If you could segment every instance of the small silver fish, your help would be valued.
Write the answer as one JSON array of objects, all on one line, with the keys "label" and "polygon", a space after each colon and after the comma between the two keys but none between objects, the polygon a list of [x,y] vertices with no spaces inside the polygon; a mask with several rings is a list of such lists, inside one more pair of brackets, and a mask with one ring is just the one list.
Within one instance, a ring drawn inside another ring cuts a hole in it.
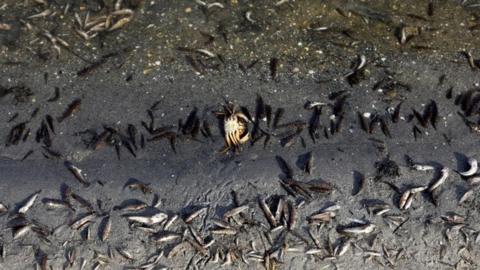
[{"label": "small silver fish", "polygon": [[86,179],[84,175],[82,174],[82,170],[77,167],[70,162],[69,161],[65,161],[64,165],[66,166],[69,171],[73,174],[78,181],[86,187],[88,187],[90,184]]},{"label": "small silver fish", "polygon": [[89,214],[83,217],[78,219],[70,225],[73,229],[77,229],[77,230],[82,227],[86,224],[92,221],[96,216],[93,212],[92,214]]},{"label": "small silver fish", "polygon": [[110,216],[106,216],[103,221],[103,227],[100,234],[101,237],[100,237],[103,242],[105,242],[108,238],[110,234],[111,230],[112,223],[111,222]]},{"label": "small silver fish", "polygon": [[477,172],[478,168],[478,161],[475,159],[471,157],[468,160],[469,167],[470,167],[467,171],[463,172],[459,172],[460,174],[461,175],[467,177],[474,175]]},{"label": "small silver fish", "polygon": [[36,192],[29,197],[23,206],[19,208],[18,213],[23,214],[25,214],[33,205],[38,196],[41,191],[42,190],[40,190]]},{"label": "small silver fish", "polygon": [[206,212],[207,208],[208,207],[203,207],[195,211],[189,215],[184,219],[185,223],[190,223],[197,217]]},{"label": "small silver fish", "polygon": [[361,225],[344,228],[343,228],[336,230],[340,233],[349,235],[364,234],[368,234],[372,232],[376,227],[376,225],[371,223],[366,223],[368,224],[363,224]]},{"label": "small silver fish", "polygon": [[173,241],[181,238],[181,235],[177,233],[171,232],[165,232],[165,231],[153,236],[154,241],[157,242],[161,243],[164,242],[171,242]]},{"label": "small silver fish", "polygon": [[227,219],[249,209],[249,206],[247,205],[241,205],[243,206],[236,207],[226,212],[223,217],[225,219]]},{"label": "small silver fish", "polygon": [[151,225],[159,223],[167,219],[168,215],[162,212],[160,212],[150,216],[127,216],[128,221],[132,221],[145,224],[147,225]]},{"label": "small silver fish", "polygon": [[439,179],[432,184],[428,190],[431,192],[435,189],[437,188],[445,182],[449,175],[449,169],[446,167],[444,167],[441,171],[441,175]]}]

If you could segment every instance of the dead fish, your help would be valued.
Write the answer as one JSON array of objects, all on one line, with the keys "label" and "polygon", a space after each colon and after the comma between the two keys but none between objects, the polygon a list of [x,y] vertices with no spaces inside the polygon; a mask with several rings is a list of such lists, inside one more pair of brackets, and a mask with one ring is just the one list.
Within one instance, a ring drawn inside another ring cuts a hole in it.
[{"label": "dead fish", "polygon": [[75,177],[78,181],[86,187],[88,187],[90,184],[86,179],[82,173],[82,170],[77,167],[72,163],[68,161],[65,161],[64,164],[67,168]]},{"label": "dead fish", "polygon": [[436,124],[438,116],[438,108],[436,102],[433,100],[432,99],[427,108],[427,114],[431,124],[434,129],[436,129]]},{"label": "dead fish", "polygon": [[393,123],[397,123],[400,117],[401,106],[403,103],[403,101],[401,101],[395,108],[393,113],[392,116],[392,121]]},{"label": "dead fish", "polygon": [[48,9],[45,10],[39,13],[32,15],[26,18],[28,19],[32,19],[37,18],[46,17],[52,14],[53,13],[52,10]]},{"label": "dead fish", "polygon": [[376,227],[376,225],[371,223],[365,223],[367,224],[363,224],[354,226],[347,227],[337,228],[337,232],[341,234],[352,235],[364,234],[368,234],[372,232]]},{"label": "dead fish", "polygon": [[162,243],[171,242],[181,238],[181,235],[177,233],[173,232],[170,232],[165,231],[157,233],[152,237],[154,241],[158,243]]},{"label": "dead fish", "polygon": [[153,192],[152,188],[149,186],[150,184],[145,183],[139,180],[132,178],[127,181],[128,182],[124,185],[123,189],[127,188],[127,187],[132,190],[141,190],[144,194],[151,193]]},{"label": "dead fish", "polygon": [[277,227],[277,222],[269,207],[265,201],[265,198],[261,197],[258,198],[259,204],[267,220],[270,224],[273,227]]},{"label": "dead fish", "polygon": [[214,228],[216,229],[212,229],[208,230],[213,234],[222,235],[235,235],[239,232],[236,229],[232,228]]},{"label": "dead fish", "polygon": [[313,223],[313,224],[317,223],[322,223],[331,221],[336,215],[336,213],[332,211],[322,211],[322,212],[309,216],[308,219],[309,223]]},{"label": "dead fish", "polygon": [[354,173],[355,183],[356,181],[356,186],[353,192],[352,191],[352,196],[355,196],[359,194],[364,188],[366,180],[364,175],[357,171],[355,171]]},{"label": "dead fish", "polygon": [[89,211],[93,211],[93,206],[89,201],[77,194],[72,192],[69,196],[70,196],[79,203],[81,204],[81,206],[85,208]]},{"label": "dead fish", "polygon": [[280,156],[277,155],[276,158],[278,164],[281,170],[285,175],[289,179],[293,177],[293,171],[291,167],[287,162],[287,161]]},{"label": "dead fish", "polygon": [[223,216],[223,217],[225,220],[229,218],[237,215],[249,209],[249,206],[247,205],[243,205],[234,208],[226,212]]},{"label": "dead fish", "polygon": [[148,204],[142,201],[138,200],[127,200],[126,202],[114,207],[113,209],[116,210],[136,211],[139,211],[144,209],[148,207]]},{"label": "dead fish", "polygon": [[105,242],[108,238],[110,234],[111,230],[112,223],[111,222],[110,216],[106,216],[103,220],[102,222],[103,226],[100,232],[100,238],[102,242]]},{"label": "dead fish", "polygon": [[194,219],[203,214],[207,211],[208,208],[207,207],[203,207],[193,212],[184,218],[185,223],[191,223]]},{"label": "dead fish", "polygon": [[470,167],[467,171],[463,172],[459,172],[460,174],[461,175],[467,177],[474,175],[477,172],[478,168],[478,163],[476,159],[471,157],[468,159],[468,163]]},{"label": "dead fish", "polygon": [[77,256],[77,251],[75,247],[71,247],[67,252],[66,257],[68,264],[69,267],[73,267],[74,264]]},{"label": "dead fish", "polygon": [[337,245],[333,251],[333,255],[336,256],[341,256],[345,254],[349,249],[351,247],[351,243],[349,239],[345,239],[347,240],[342,241]]},{"label": "dead fish", "polygon": [[435,170],[435,167],[430,165],[414,164],[410,167],[414,170],[419,171],[430,171]]},{"label": "dead fish", "polygon": [[78,98],[71,102],[67,108],[62,115],[63,116],[57,117],[57,120],[59,123],[63,121],[67,118],[69,117],[80,110],[81,101],[82,100]]},{"label": "dead fish", "polygon": [[463,51],[462,54],[466,57],[470,67],[471,67],[472,70],[476,70],[476,69],[480,68],[480,66],[477,66],[477,65],[471,53],[466,51]]},{"label": "dead fish", "polygon": [[6,213],[7,211],[8,213],[8,207],[6,206],[2,203],[0,203],[0,215],[2,215]]},{"label": "dead fish", "polygon": [[127,250],[125,248],[117,247],[116,249],[119,254],[123,257],[128,260],[134,260],[134,258],[132,254]]},{"label": "dead fish", "polygon": [[19,208],[18,213],[21,214],[25,214],[33,205],[38,196],[41,191],[41,189],[30,196],[23,205]]},{"label": "dead fish", "polygon": [[433,183],[432,184],[428,190],[431,192],[435,189],[437,188],[444,183],[447,178],[448,178],[449,174],[449,169],[446,167],[444,167],[441,171],[441,175],[438,180]]},{"label": "dead fish", "polygon": [[190,238],[187,237],[186,240],[186,242],[190,244],[197,252],[206,257],[206,256],[210,255],[209,254],[208,250],[201,245],[199,244],[195,241]]},{"label": "dead fish", "polygon": [[46,205],[48,207],[52,209],[67,208],[73,210],[73,207],[67,202],[63,200],[57,199],[48,198],[44,198],[43,200],[42,198],[42,203]]},{"label": "dead fish", "polygon": [[417,194],[410,192],[410,196],[407,199],[403,207],[404,210],[408,210],[411,206],[415,197],[416,197],[415,195]]},{"label": "dead fish", "polygon": [[448,223],[453,224],[464,224],[465,222],[465,217],[462,216],[452,212],[441,216],[441,219]]},{"label": "dead fish", "polygon": [[27,224],[27,225],[15,227],[13,230],[13,239],[15,240],[22,237],[28,233],[30,231],[31,231],[32,226],[31,224]]},{"label": "dead fish", "polygon": [[297,217],[297,210],[293,204],[289,201],[287,202],[289,213],[289,214],[287,226],[288,230],[292,230],[295,229]]},{"label": "dead fish", "polygon": [[81,228],[86,224],[91,222],[92,220],[96,218],[96,214],[92,213],[90,214],[88,214],[80,218],[73,222],[70,226],[72,229],[76,229],[77,230]]},{"label": "dead fish", "polygon": [[153,215],[149,216],[140,215],[136,216],[131,215],[125,217],[130,221],[136,222],[148,225],[153,225],[161,222],[167,219],[168,215],[162,212],[160,212]]},{"label": "dead fish", "polygon": [[270,61],[269,65],[270,69],[270,75],[273,80],[276,78],[277,73],[278,61],[279,63],[278,58],[271,58]]},{"label": "dead fish", "polygon": [[458,204],[462,204],[463,203],[467,200],[473,195],[474,191],[473,189],[470,189],[464,193],[459,200]]},{"label": "dead fish", "polygon": [[411,195],[411,191],[409,190],[405,190],[407,191],[403,192],[400,198],[399,203],[399,209],[404,209],[407,202]]},{"label": "dead fish", "polygon": [[307,159],[304,166],[304,171],[310,175],[312,172],[314,168],[313,162],[314,164],[314,158],[312,152],[310,151],[307,155],[306,159]]},{"label": "dead fish", "polygon": [[194,238],[197,243],[202,246],[206,245],[205,244],[203,237],[201,235],[196,229],[189,225],[188,227],[189,231]]},{"label": "dead fish", "polygon": [[132,17],[130,15],[129,17],[125,17],[120,19],[111,26],[108,30],[108,31],[112,31],[117,30],[123,27],[132,20]]},{"label": "dead fish", "polygon": [[357,112],[357,116],[360,124],[361,129],[366,132],[371,134],[370,129],[367,124],[367,122],[365,118],[366,118],[363,113]]}]

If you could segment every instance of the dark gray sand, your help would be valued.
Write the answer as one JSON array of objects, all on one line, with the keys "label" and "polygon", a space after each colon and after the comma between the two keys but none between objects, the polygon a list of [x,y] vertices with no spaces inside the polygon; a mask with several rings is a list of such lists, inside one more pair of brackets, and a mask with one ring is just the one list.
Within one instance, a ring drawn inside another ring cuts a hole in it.
[{"label": "dark gray sand", "polygon": [[[0,122],[4,123],[0,133],[0,201],[7,209],[1,217],[1,269],[199,269],[478,269],[480,237],[477,176],[461,177],[459,173],[469,170],[468,158],[478,158],[480,55],[479,51],[480,9],[476,1],[219,1],[118,1],[21,1],[7,0],[0,3]],[[214,115],[228,101],[246,108],[254,120],[248,124],[252,139],[235,152],[219,153],[225,144],[221,118]],[[66,160],[80,169],[84,185],[66,168]],[[433,166],[431,171],[416,171],[411,163]],[[264,199],[274,218],[269,220],[259,201]],[[145,184],[143,191],[124,186],[137,181]],[[137,222],[151,216],[160,217],[154,225]],[[285,111],[274,128],[275,114],[280,107]],[[310,173],[305,172],[305,159],[313,156]],[[450,171],[445,181],[436,187],[444,169]],[[39,192],[31,207],[23,207],[35,192]],[[49,209],[49,199],[63,207]],[[136,203],[138,210],[121,209]],[[315,112],[321,112],[317,124],[313,121]],[[307,106],[317,102],[323,104],[311,109]],[[241,213],[228,212],[241,206]],[[87,215],[88,222],[76,222]],[[366,122],[363,130],[359,116]],[[311,218],[318,213],[323,219]],[[198,217],[190,216],[200,209]]]}]

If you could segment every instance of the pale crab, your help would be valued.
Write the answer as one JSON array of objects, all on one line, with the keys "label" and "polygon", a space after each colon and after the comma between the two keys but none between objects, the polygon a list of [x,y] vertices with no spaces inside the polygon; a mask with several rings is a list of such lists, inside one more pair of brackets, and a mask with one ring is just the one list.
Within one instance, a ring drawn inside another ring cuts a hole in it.
[{"label": "pale crab", "polygon": [[248,128],[248,122],[250,122],[249,118],[240,110],[238,106],[231,103],[224,107],[224,112],[217,113],[217,116],[223,116],[223,126],[225,142],[225,147],[220,151],[224,153],[228,151],[233,148],[233,149],[237,150],[241,144],[246,143],[250,138],[250,134]]}]

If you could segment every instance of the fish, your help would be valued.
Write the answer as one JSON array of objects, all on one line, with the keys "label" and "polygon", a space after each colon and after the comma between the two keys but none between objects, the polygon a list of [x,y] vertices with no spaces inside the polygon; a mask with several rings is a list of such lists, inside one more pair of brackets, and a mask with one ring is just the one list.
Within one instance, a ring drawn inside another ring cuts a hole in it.
[{"label": "fish", "polygon": [[288,207],[288,211],[289,213],[287,227],[289,231],[291,231],[295,229],[297,221],[297,210],[295,206],[289,201],[287,203]]},{"label": "fish", "polygon": [[354,171],[354,179],[356,183],[355,189],[353,190],[352,195],[353,196],[355,196],[359,194],[364,188],[366,180],[364,175],[361,173],[357,171]]},{"label": "fish", "polygon": [[73,267],[74,264],[77,256],[77,249],[73,246],[67,251],[66,256],[67,262],[69,267]]},{"label": "fish", "polygon": [[317,139],[321,136],[318,134],[318,130],[320,127],[320,123],[321,107],[315,107],[313,111],[312,115],[309,121],[309,125],[308,128],[309,134],[314,144],[316,142],[316,138]]},{"label": "fish", "polygon": [[88,223],[92,222],[96,217],[96,214],[92,213],[90,214],[88,214],[80,218],[79,218],[72,223],[71,223],[70,227],[73,229],[77,230],[81,228]]},{"label": "fish", "polygon": [[271,58],[269,63],[270,73],[270,77],[274,80],[276,78],[277,74],[278,62],[279,62],[278,58]]},{"label": "fish", "polygon": [[54,135],[55,133],[55,131],[53,123],[53,117],[51,115],[47,114],[45,117],[46,121],[48,125],[48,126],[52,132]]},{"label": "fish", "polygon": [[7,147],[11,145],[17,145],[20,141],[25,131],[27,126],[26,127],[27,122],[22,122],[12,127],[7,138],[6,144],[5,144]]},{"label": "fish", "polygon": [[277,227],[277,221],[272,213],[270,209],[265,201],[265,198],[261,197],[259,197],[258,200],[260,206],[267,220],[270,224],[273,227]]},{"label": "fish", "polygon": [[459,174],[465,177],[473,176],[473,175],[477,173],[478,167],[478,161],[474,158],[470,157],[468,160],[468,163],[470,168],[466,171],[462,172],[459,172]]},{"label": "fish", "polygon": [[220,228],[227,229],[233,229],[233,228],[229,223],[224,220],[218,219],[212,219],[211,222],[216,226]]},{"label": "fish", "polygon": [[90,184],[90,182],[86,180],[85,176],[82,174],[82,170],[77,167],[72,163],[68,161],[65,161],[64,164],[67,168],[84,187],[88,187]]},{"label": "fish", "polygon": [[48,198],[44,198],[43,200],[42,198],[42,203],[46,205],[47,207],[55,209],[62,208],[67,208],[73,210],[74,210],[70,203],[63,200],[57,199]]},{"label": "fish", "polygon": [[151,215],[131,215],[125,216],[129,221],[141,223],[147,225],[152,225],[157,224],[167,219],[168,215],[162,212],[158,212],[158,213]]},{"label": "fish", "polygon": [[208,207],[202,207],[195,211],[194,211],[188,215],[184,218],[185,223],[187,223],[187,224],[191,223],[194,219],[203,214],[207,211]]},{"label": "fish", "polygon": [[31,195],[29,197],[22,206],[18,209],[18,213],[21,214],[25,214],[34,204],[41,191],[40,189],[39,191],[37,191]]},{"label": "fish", "polygon": [[236,215],[240,214],[240,213],[245,211],[249,209],[249,206],[247,205],[243,205],[234,208],[226,212],[223,216],[223,217],[225,220]]},{"label": "fish", "polygon": [[81,206],[85,208],[89,211],[93,211],[93,205],[87,200],[79,195],[75,193],[71,192],[70,195],[71,197],[79,203],[81,204]]},{"label": "fish", "polygon": [[128,188],[132,190],[141,190],[143,194],[152,193],[153,191],[153,190],[149,185],[151,184],[148,184],[134,178],[130,178],[124,186],[123,189]]},{"label": "fish", "polygon": [[449,174],[449,169],[446,167],[445,167],[441,170],[441,174],[440,177],[436,181],[432,183],[428,190],[431,192],[437,188],[444,183],[447,178],[448,178]]},{"label": "fish", "polygon": [[32,226],[31,224],[27,224],[27,225],[15,227],[13,230],[13,239],[15,240],[20,238],[27,234],[27,233],[31,231]]},{"label": "fish", "polygon": [[467,200],[473,195],[474,191],[473,189],[470,189],[466,191],[460,198],[458,204],[462,204],[463,203]]},{"label": "fish", "polygon": [[162,231],[153,235],[152,238],[155,242],[160,243],[166,243],[174,241],[181,238],[182,236],[179,234],[174,232]]},{"label": "fish", "polygon": [[129,16],[120,19],[113,24],[108,30],[109,31],[114,31],[119,29],[123,27],[127,24],[133,19],[131,18],[133,17]]},{"label": "fish", "polygon": [[335,248],[333,252],[333,255],[338,257],[343,255],[350,249],[351,245],[351,242],[348,238],[347,240],[341,241]]},{"label": "fish", "polygon": [[293,177],[293,171],[290,165],[280,156],[276,156],[276,159],[279,166],[281,170],[285,175],[289,179]]},{"label": "fish", "polygon": [[438,107],[435,101],[433,100],[431,100],[429,105],[428,108],[427,107],[429,114],[428,112],[430,122],[433,128],[436,129],[436,124],[438,117]]},{"label": "fish", "polygon": [[112,209],[117,210],[135,211],[139,211],[144,209],[148,207],[148,204],[142,201],[138,200],[128,200],[115,207]]},{"label": "fish", "polygon": [[449,87],[451,88],[447,89],[445,96],[447,99],[451,99],[453,96],[453,87]]},{"label": "fish", "polygon": [[413,170],[420,171],[430,171],[435,170],[435,167],[430,165],[416,164],[412,164],[411,167]]},{"label": "fish", "polygon": [[78,112],[80,109],[81,103],[81,99],[79,98],[77,98],[70,103],[67,108],[64,112],[60,117],[57,117],[57,121],[60,123],[73,114]]},{"label": "fish", "polygon": [[372,133],[368,131],[371,129],[367,126],[367,123],[363,114],[359,112],[357,112],[357,116],[360,124],[361,129],[366,132],[368,133]]},{"label": "fish", "polygon": [[404,209],[407,202],[411,195],[411,191],[409,190],[405,190],[407,191],[403,192],[399,200],[399,207],[400,209]]},{"label": "fish", "polygon": [[102,223],[103,225],[100,231],[100,238],[102,242],[104,242],[109,238],[111,231],[111,227],[112,225],[110,216],[106,216],[103,220]]},{"label": "fish", "polygon": [[235,235],[239,232],[236,229],[232,228],[214,228],[209,230],[212,234],[223,235]]},{"label": "fish", "polygon": [[125,248],[117,247],[116,249],[119,254],[123,257],[128,260],[134,260],[134,258],[132,254],[127,250]]},{"label": "fish", "polygon": [[310,175],[311,174],[312,174],[314,167],[313,162],[314,164],[314,157],[312,151],[308,152],[306,157],[306,161],[303,168],[306,173]]},{"label": "fish", "polygon": [[341,234],[349,235],[368,234],[372,233],[376,227],[376,225],[372,223],[368,223],[364,224],[352,226],[337,228],[337,232]]}]

